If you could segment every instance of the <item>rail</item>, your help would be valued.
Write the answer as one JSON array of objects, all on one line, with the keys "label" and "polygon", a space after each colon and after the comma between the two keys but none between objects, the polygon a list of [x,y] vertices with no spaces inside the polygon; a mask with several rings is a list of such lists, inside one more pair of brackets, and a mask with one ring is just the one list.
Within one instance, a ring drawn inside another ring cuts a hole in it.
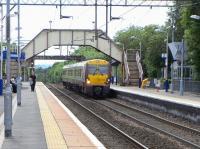
[{"label": "rail", "polygon": [[136,148],[144,149],[148,149],[148,147],[147,147],[136,140],[124,132],[119,129],[103,118],[102,117],[95,113],[91,110],[79,102],[75,100],[72,96],[69,95],[57,88],[52,85],[49,84],[50,87],[54,89],[58,92],[60,93],[72,101],[77,104],[85,110],[87,111],[103,122],[104,124],[111,128],[115,131],[122,135],[124,137],[135,145]]},{"label": "rail", "polygon": [[[134,120],[135,121],[150,128],[150,129],[155,130],[166,135],[176,139],[185,144],[187,144],[192,147],[196,148],[200,148],[200,146],[199,145],[182,138],[174,134],[161,129],[151,124],[147,123],[143,120],[141,120],[130,115],[121,111],[117,110],[117,108],[113,108],[112,106],[107,105],[103,103],[98,102],[99,104],[119,113]],[[147,115],[158,120],[165,122],[174,126],[178,127],[182,129],[191,131],[191,134],[198,134],[200,133],[199,130],[194,129],[181,125],[179,125],[179,124],[168,121],[162,118],[160,118],[157,116],[155,116],[146,112],[144,112],[140,110],[133,108],[129,106],[126,106],[120,103],[113,101],[109,100],[109,102],[112,102],[116,104],[130,109],[141,113],[145,115]]]}]

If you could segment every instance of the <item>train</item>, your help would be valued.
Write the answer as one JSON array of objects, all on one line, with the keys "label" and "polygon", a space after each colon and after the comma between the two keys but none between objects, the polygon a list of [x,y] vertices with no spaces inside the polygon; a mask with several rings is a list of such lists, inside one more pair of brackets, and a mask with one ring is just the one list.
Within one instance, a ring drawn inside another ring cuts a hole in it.
[{"label": "train", "polygon": [[66,88],[73,89],[80,91],[85,94],[95,97],[105,97],[109,95],[110,89],[111,68],[111,66],[109,62],[105,60],[101,59],[91,59],[93,60],[89,60],[73,64],[67,65],[66,64],[63,68],[62,80],[63,84]]}]

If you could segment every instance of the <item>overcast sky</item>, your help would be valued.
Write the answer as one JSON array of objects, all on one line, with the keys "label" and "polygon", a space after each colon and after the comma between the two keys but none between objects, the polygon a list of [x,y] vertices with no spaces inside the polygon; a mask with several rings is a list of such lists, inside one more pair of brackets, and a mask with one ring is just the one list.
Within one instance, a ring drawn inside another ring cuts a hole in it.
[{"label": "overcast sky", "polygon": [[[94,27],[95,14],[94,7],[90,6],[91,7],[74,7],[70,6],[66,7],[62,7],[62,15],[69,16],[73,16],[73,19],[59,19],[60,11],[59,7],[51,6],[52,7],[46,6],[21,6],[21,17],[20,21],[21,27],[21,40],[30,40],[34,38],[41,30],[50,27],[49,21],[52,21],[51,26],[55,29],[93,29]],[[112,7],[112,17],[121,17],[122,19],[109,22],[108,27],[108,35],[113,38],[117,31],[127,28],[132,25],[139,26],[144,26],[152,24],[164,25],[164,24],[167,19],[167,14],[168,8],[158,7],[160,8],[140,7],[135,8],[133,7]],[[98,28],[105,31],[105,7],[98,7]],[[13,42],[17,39],[17,32],[15,28],[17,27],[17,17],[11,17],[11,36]],[[17,6],[11,13],[13,14],[17,10]],[[5,7],[4,12],[5,14]],[[5,28],[4,31],[5,33]]]}]

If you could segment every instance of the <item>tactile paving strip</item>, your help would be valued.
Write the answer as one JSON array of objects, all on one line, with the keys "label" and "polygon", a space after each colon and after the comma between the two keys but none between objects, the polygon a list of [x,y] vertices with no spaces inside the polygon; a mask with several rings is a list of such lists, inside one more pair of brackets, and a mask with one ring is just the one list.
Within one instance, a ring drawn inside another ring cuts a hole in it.
[{"label": "tactile paving strip", "polygon": [[36,86],[37,97],[39,105],[41,116],[44,128],[45,135],[48,148],[49,149],[68,149],[68,148],[61,132],[58,125],[57,124],[48,106],[40,89],[39,90],[39,86]]}]

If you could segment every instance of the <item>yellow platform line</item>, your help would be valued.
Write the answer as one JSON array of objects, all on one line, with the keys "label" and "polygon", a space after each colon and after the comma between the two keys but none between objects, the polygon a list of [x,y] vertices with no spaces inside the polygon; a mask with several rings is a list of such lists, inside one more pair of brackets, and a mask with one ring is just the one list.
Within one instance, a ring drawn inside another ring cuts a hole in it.
[{"label": "yellow platform line", "polygon": [[40,110],[40,112],[44,128],[45,135],[48,148],[49,149],[67,149],[67,146],[62,134],[48,106],[40,89],[39,90],[39,86],[36,86],[37,97]]}]

